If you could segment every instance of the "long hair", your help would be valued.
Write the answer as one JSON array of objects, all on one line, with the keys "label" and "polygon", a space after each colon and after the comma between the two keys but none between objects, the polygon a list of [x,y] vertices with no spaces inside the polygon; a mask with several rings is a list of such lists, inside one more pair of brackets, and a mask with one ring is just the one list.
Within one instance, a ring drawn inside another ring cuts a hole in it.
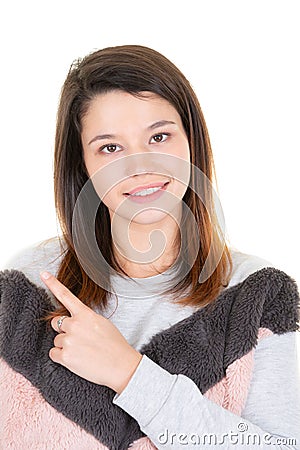
[{"label": "long hair", "polygon": [[[56,212],[62,231],[64,250],[56,277],[75,295],[89,306],[103,309],[107,306],[110,289],[109,278],[106,287],[100,286],[87,275],[76,254],[72,232],[72,216],[76,201],[83,187],[89,178],[85,165],[81,140],[82,120],[88,109],[91,102],[97,95],[115,90],[120,90],[138,96],[147,90],[167,100],[179,113],[189,143],[191,165],[201,170],[210,182],[216,182],[216,177],[212,151],[205,121],[199,102],[189,82],[177,67],[160,53],[148,47],[137,45],[124,45],[101,49],[73,62],[62,88],[57,115],[54,161],[54,191]],[[229,249],[221,230],[212,192],[205,183],[200,186],[203,201],[195,194],[197,180],[193,172],[191,173],[193,189],[188,187],[182,200],[191,211],[196,222],[198,234],[189,229],[185,215],[183,213],[181,228],[183,232],[182,239],[184,243],[182,247],[183,260],[188,261],[198,240],[199,250],[192,266],[183,278],[175,275],[171,283],[171,287],[161,294],[174,294],[175,302],[184,305],[201,306],[211,303],[228,283],[232,269],[232,261]],[[99,249],[108,265],[122,274],[127,274],[118,264],[113,251],[110,217],[107,207],[101,202],[95,217],[95,235]],[[210,254],[210,261],[208,265],[212,272],[207,281],[199,282],[199,276]],[[46,319],[63,314],[68,314],[65,308],[61,307],[48,315]]]}]

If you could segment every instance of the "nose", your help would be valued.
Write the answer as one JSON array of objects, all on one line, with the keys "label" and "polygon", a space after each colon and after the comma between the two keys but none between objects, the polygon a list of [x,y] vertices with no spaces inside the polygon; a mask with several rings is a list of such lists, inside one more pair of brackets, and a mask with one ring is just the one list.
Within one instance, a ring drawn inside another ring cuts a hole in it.
[{"label": "nose", "polygon": [[146,148],[141,147],[136,148],[129,150],[124,158],[124,169],[126,176],[134,176],[140,174],[148,173],[152,172],[155,165],[155,155]]},{"label": "nose", "polygon": [[149,174],[156,176],[170,178],[172,170],[170,170],[174,164],[171,156],[164,153],[160,153],[156,151],[151,151],[150,147],[140,142],[136,142],[135,145],[131,145],[130,148],[127,148],[126,155],[122,160],[122,170],[125,177],[132,177],[145,174]]}]

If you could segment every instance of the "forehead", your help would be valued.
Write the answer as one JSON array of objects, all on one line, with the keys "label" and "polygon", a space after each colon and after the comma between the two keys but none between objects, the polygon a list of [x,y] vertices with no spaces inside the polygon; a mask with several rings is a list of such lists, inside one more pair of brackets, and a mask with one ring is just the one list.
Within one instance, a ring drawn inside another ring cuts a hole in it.
[{"label": "forehead", "polygon": [[98,95],[92,100],[86,113],[82,120],[83,127],[96,120],[104,125],[108,124],[112,121],[116,124],[121,120],[127,122],[133,120],[141,124],[153,120],[172,119],[180,122],[180,117],[174,106],[165,99],[156,94],[149,92],[142,92],[140,96],[136,96],[126,92],[117,90]]}]

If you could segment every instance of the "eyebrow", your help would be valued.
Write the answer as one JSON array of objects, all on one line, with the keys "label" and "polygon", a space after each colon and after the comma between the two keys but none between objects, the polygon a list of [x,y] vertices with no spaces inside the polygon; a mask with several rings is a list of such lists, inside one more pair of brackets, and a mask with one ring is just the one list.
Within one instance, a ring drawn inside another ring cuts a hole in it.
[{"label": "eyebrow", "polygon": [[[147,129],[151,130],[159,127],[167,125],[172,124],[176,125],[176,123],[172,121],[168,120],[160,120],[150,125]],[[98,135],[94,137],[91,141],[89,141],[88,145],[92,144],[94,142],[99,140],[112,139],[116,138],[116,135],[110,134],[101,134],[103,135]]]}]

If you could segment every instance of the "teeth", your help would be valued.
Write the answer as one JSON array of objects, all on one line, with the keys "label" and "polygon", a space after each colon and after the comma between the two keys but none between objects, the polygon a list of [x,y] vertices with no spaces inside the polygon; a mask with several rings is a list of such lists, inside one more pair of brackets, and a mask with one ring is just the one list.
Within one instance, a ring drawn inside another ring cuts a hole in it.
[{"label": "teeth", "polygon": [[145,196],[153,193],[161,189],[161,187],[156,187],[158,188],[150,188],[140,191],[136,193],[130,195],[139,196]]}]

